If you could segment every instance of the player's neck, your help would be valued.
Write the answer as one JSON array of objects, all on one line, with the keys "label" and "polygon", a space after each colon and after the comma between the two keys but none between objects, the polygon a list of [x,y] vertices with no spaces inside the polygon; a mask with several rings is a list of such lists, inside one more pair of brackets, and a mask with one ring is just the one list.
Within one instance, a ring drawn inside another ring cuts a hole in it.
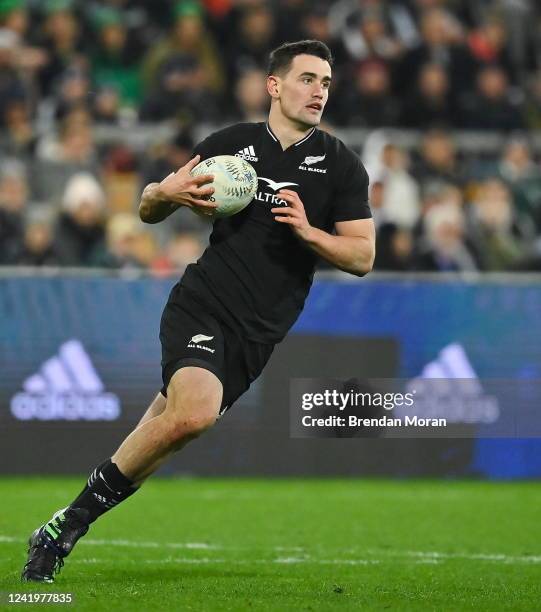
[{"label": "player's neck", "polygon": [[306,127],[292,122],[282,115],[276,112],[271,108],[268,119],[268,123],[273,133],[278,140],[283,150],[284,150],[303,139],[314,127],[310,126]]}]

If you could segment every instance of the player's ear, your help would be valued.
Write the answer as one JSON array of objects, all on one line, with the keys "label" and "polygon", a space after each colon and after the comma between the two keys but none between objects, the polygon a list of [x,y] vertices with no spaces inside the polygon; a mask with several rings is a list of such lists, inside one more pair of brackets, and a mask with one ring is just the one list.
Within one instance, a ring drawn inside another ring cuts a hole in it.
[{"label": "player's ear", "polygon": [[267,90],[270,96],[274,98],[279,97],[280,91],[280,78],[270,74],[267,78]]}]

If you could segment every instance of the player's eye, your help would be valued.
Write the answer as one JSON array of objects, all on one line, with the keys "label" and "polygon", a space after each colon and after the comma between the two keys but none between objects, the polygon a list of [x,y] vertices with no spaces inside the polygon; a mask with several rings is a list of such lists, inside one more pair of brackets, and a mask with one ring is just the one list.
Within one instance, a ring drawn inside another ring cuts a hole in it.
[{"label": "player's eye", "polygon": [[330,87],[330,82],[326,81],[322,83],[322,86],[327,89]]},{"label": "player's eye", "polygon": [[309,77],[304,77],[303,80],[304,83],[311,83],[312,81],[313,80]]}]

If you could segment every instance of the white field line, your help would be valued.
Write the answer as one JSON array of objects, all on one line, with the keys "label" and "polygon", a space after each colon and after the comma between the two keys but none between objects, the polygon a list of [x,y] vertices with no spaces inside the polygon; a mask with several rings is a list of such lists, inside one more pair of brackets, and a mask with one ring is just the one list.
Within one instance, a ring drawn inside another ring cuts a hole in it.
[{"label": "white field line", "polygon": [[[169,557],[161,559],[137,559],[123,560],[122,563],[129,562],[136,564],[144,563],[149,564],[192,564],[190,565],[219,564],[250,565],[259,564],[302,564],[304,563],[330,565],[374,565],[382,562],[376,559],[353,559],[349,560],[331,559],[289,558],[267,559],[238,559],[234,560],[219,558],[189,558],[179,557],[173,558]],[[69,563],[92,564],[105,563],[110,562],[110,559],[87,558],[88,559],[75,559]]]},{"label": "white field line", "polygon": [[491,554],[487,553],[467,553],[459,552],[449,553],[434,551],[421,551],[401,550],[393,551],[374,549],[370,549],[366,551],[367,553],[388,556],[395,556],[416,557],[426,559],[440,560],[457,559],[476,560],[509,563],[541,563],[541,555],[520,555],[518,556],[495,553]]},{"label": "white field line", "polygon": [[[277,559],[261,560],[247,560],[246,563],[260,562],[265,563],[313,563],[354,565],[381,562],[385,557],[406,558],[417,559],[416,563],[435,563],[452,559],[459,559],[475,561],[484,561],[507,564],[520,563],[529,563],[536,564],[541,563],[541,555],[509,555],[497,553],[477,553],[455,552],[397,550],[367,549],[362,552],[373,557],[380,557],[380,559],[313,559],[305,553],[304,556],[290,557],[281,557]],[[255,550],[259,547],[232,547],[215,545],[199,542],[169,542],[141,541],[121,539],[83,539],[82,544],[88,546],[126,547],[130,548],[203,550],[210,551]],[[281,553],[287,552],[302,553],[304,549],[297,547],[288,547],[278,546],[267,549],[272,553],[276,552]],[[0,535],[0,543],[26,543],[27,539],[9,536]],[[362,551],[352,549],[333,551],[338,554],[357,554]],[[211,562],[243,563],[245,561],[230,559],[224,560],[216,559]],[[200,559],[189,559],[186,563],[198,563]],[[157,560],[156,562],[165,562],[165,560]]]}]

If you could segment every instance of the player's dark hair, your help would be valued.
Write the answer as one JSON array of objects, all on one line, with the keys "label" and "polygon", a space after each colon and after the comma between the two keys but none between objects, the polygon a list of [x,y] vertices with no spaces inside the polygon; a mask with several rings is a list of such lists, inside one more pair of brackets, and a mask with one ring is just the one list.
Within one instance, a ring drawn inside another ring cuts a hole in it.
[{"label": "player's dark hair", "polygon": [[333,58],[330,49],[323,42],[316,40],[303,40],[301,41],[285,43],[272,51],[269,58],[268,71],[268,75],[279,74],[284,74],[288,72],[291,66],[293,59],[298,55],[304,54],[316,56],[326,61],[332,66],[333,62]]}]

